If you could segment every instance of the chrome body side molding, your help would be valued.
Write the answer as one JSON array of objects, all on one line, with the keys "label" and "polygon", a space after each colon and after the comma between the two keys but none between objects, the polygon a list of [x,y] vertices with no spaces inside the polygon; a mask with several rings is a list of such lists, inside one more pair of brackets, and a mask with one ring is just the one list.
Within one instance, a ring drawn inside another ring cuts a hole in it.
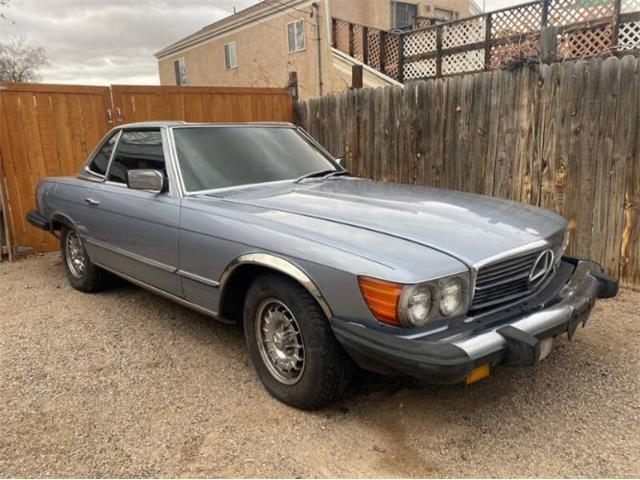
[{"label": "chrome body side molding", "polygon": [[223,296],[225,286],[232,273],[240,266],[244,264],[250,264],[263,266],[281,272],[299,282],[316,300],[328,318],[332,318],[332,312],[327,302],[316,285],[307,274],[298,267],[288,260],[268,253],[251,253],[239,256],[226,267],[221,276],[219,283]]},{"label": "chrome body side molding", "polygon": [[129,258],[170,273],[175,273],[178,268],[148,258],[119,248],[92,238],[88,237],[84,240],[90,244]]},{"label": "chrome body side molding", "polygon": [[182,277],[198,282],[211,287],[218,288],[220,285],[220,283],[216,281],[182,270],[176,270],[176,274]]}]

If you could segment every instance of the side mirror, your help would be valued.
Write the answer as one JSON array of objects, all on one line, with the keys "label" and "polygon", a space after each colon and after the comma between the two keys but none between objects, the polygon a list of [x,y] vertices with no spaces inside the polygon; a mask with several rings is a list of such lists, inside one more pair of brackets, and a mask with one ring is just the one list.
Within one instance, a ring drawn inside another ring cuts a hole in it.
[{"label": "side mirror", "polygon": [[339,157],[335,159],[336,163],[344,170],[345,168],[345,164],[346,162],[344,157]]},{"label": "side mirror", "polygon": [[164,173],[158,170],[148,169],[137,169],[135,170],[131,170],[127,172],[127,184],[130,189],[143,190],[159,193],[167,191]]}]

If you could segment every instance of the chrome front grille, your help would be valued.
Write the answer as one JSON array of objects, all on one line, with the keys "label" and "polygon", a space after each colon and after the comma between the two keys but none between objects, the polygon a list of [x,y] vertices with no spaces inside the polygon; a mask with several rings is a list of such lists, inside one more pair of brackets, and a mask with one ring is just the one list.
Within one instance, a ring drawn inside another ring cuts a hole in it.
[{"label": "chrome front grille", "polygon": [[480,268],[477,272],[474,295],[471,306],[472,311],[516,299],[526,295],[532,291],[529,282],[529,276],[538,257],[545,248],[541,248],[504,260],[498,261]]}]

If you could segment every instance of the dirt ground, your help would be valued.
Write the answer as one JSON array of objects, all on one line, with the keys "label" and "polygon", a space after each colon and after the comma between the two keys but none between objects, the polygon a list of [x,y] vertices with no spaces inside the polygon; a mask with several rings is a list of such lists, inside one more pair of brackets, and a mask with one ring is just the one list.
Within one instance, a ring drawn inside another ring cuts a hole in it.
[{"label": "dirt ground", "polygon": [[326,410],[310,413],[298,411],[273,400],[260,385],[249,363],[241,333],[126,283],[99,294],[85,295],[68,287],[57,253],[0,265],[0,476],[30,477],[247,476],[251,477],[362,476],[494,477],[499,476],[636,477],[640,475],[640,292],[622,291],[616,300],[599,302],[586,329],[579,329],[574,342],[562,341],[547,359],[532,369],[499,369],[489,378],[473,385],[433,386],[364,374],[347,399]]}]

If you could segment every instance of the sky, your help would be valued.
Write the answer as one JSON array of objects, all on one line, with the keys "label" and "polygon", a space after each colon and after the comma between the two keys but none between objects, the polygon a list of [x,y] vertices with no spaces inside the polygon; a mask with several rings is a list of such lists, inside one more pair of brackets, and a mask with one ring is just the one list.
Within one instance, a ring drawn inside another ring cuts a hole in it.
[{"label": "sky", "polygon": [[[10,21],[0,21],[0,43],[12,37],[20,36],[33,45],[45,47],[50,66],[39,72],[43,82],[105,85],[112,84],[158,84],[157,64],[153,53],[170,44],[217,20],[233,13],[233,7],[239,10],[258,2],[254,0],[27,0],[9,0],[9,7],[1,10]],[[488,11],[522,2],[516,0],[484,0]],[[476,0],[481,7],[483,0]]]}]

